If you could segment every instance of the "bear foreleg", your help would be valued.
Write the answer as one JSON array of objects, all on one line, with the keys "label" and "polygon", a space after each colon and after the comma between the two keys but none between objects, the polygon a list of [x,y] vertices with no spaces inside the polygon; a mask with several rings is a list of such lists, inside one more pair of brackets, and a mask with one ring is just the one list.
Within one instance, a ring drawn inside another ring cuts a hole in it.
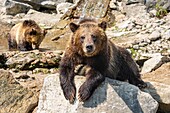
[{"label": "bear foreleg", "polygon": [[85,101],[90,98],[94,91],[105,79],[105,78],[102,74],[97,71],[95,71],[95,70],[91,68],[85,75],[86,76],[86,80],[80,87],[78,92],[78,94],[79,92],[78,97],[80,101]]},{"label": "bear foreleg", "polygon": [[70,71],[70,69],[65,67],[61,67],[60,74],[60,85],[63,91],[64,95],[67,100],[69,100],[69,101],[71,104],[74,103],[76,95],[76,88],[74,82],[74,76],[75,76],[73,71]]},{"label": "bear foreleg", "polygon": [[28,42],[24,41],[23,42],[19,42],[18,46],[18,50],[23,51],[33,50],[32,46],[33,45]]}]

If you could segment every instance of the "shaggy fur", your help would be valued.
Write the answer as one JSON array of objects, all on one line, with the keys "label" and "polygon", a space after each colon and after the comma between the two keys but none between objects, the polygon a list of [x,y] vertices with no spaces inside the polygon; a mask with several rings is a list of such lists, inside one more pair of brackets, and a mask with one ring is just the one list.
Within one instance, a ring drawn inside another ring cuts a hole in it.
[{"label": "shaggy fur", "polygon": [[47,30],[42,30],[35,21],[31,20],[26,20],[22,22],[17,24],[14,26],[12,28],[9,34],[8,35],[8,40],[9,50],[17,50],[15,49],[23,51],[31,50],[33,49],[32,45],[34,45],[36,50],[37,49],[38,49],[40,44],[44,38],[47,32],[45,31]]},{"label": "shaggy fur", "polygon": [[73,32],[69,43],[67,49],[66,47],[65,53],[60,63],[60,84],[64,94],[65,98],[71,102],[69,103],[73,103],[75,99],[76,93],[76,88],[74,82],[74,78],[76,74],[79,74],[80,70],[84,70],[85,71],[81,71],[81,75],[85,76],[86,77],[86,81],[80,87],[78,92],[79,100],[82,101],[89,99],[89,98],[97,87],[104,81],[106,76],[107,77],[123,81],[127,81],[127,80],[132,84],[141,87],[139,88],[146,87],[146,84],[141,80],[138,68],[131,56],[126,49],[119,47],[115,46],[107,37],[105,33],[106,26],[106,22],[102,22],[98,24],[95,20],[85,19],[86,20],[82,20],[79,24],[71,23],[70,24],[70,28],[72,32]]}]

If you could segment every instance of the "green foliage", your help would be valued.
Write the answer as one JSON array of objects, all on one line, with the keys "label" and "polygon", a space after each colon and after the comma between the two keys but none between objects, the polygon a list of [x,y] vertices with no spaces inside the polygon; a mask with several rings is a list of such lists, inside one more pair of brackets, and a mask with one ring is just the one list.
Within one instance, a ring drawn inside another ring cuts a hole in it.
[{"label": "green foliage", "polygon": [[130,48],[131,54],[134,59],[137,55],[137,52],[133,49],[135,48]]},{"label": "green foliage", "polygon": [[161,18],[167,15],[167,13],[168,13],[166,9],[165,9],[161,6],[160,5],[158,0],[158,4],[157,2],[155,8],[156,6],[156,17]]}]

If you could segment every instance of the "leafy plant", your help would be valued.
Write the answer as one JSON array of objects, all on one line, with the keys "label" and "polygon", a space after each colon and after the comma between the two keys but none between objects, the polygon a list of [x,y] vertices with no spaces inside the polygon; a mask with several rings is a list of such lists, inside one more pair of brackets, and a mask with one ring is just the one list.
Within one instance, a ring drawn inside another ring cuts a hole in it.
[{"label": "leafy plant", "polygon": [[156,7],[155,5],[156,9],[156,17],[161,18],[167,15],[167,13],[168,13],[166,9],[165,9],[159,4],[160,0],[156,3]]},{"label": "leafy plant", "polygon": [[135,48],[130,48],[131,54],[134,59],[137,55],[137,52],[133,49]]}]

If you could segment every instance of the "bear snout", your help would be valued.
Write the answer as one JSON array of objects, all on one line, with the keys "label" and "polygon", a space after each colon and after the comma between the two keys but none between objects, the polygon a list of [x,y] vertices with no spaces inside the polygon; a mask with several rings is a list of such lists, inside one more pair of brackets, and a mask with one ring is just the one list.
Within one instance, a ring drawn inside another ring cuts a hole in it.
[{"label": "bear snout", "polygon": [[86,45],[86,49],[88,53],[93,51],[94,48],[92,44],[88,45]]}]

